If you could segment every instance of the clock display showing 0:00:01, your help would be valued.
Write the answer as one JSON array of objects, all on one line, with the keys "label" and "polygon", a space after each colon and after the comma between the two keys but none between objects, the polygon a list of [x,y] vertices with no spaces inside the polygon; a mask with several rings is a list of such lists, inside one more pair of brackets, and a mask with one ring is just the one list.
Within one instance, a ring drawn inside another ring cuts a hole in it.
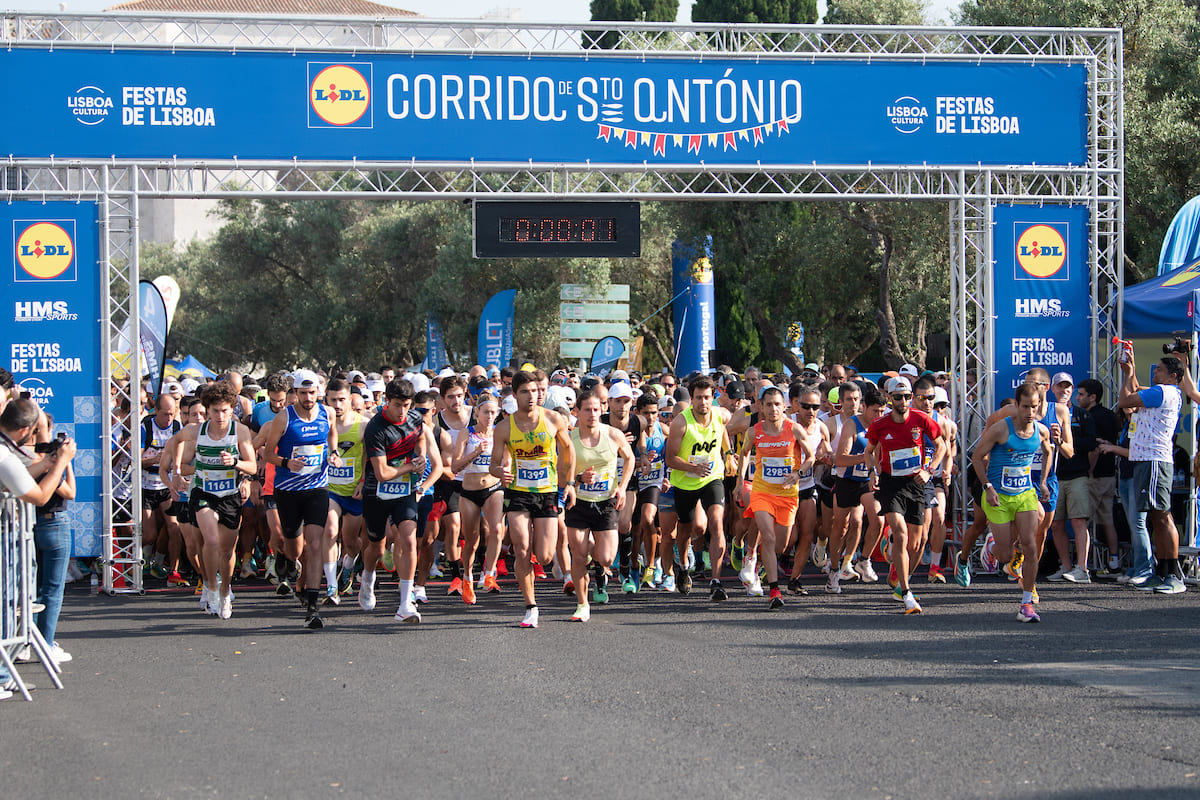
[{"label": "clock display showing 0:00:01", "polygon": [[617,221],[615,217],[581,216],[536,217],[529,216],[500,217],[499,242],[511,243],[618,242]]}]

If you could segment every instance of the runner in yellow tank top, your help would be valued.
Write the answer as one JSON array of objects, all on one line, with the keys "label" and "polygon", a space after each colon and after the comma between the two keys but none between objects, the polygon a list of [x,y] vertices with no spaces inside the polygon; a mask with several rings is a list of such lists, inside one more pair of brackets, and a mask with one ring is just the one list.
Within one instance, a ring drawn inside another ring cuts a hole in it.
[{"label": "runner in yellow tank top", "polygon": [[[585,392],[578,405],[578,428],[570,433],[576,455],[578,475],[577,500],[566,512],[565,519],[571,554],[571,573],[579,604],[571,620],[585,622],[591,617],[587,592],[589,580],[587,570],[589,555],[596,575],[591,600],[597,604],[607,603],[608,568],[617,554],[619,513],[627,501],[626,492],[633,473],[633,451],[624,433],[613,426],[600,422],[603,406],[598,395]],[[619,480],[617,476],[619,461],[624,463]]]},{"label": "runner in yellow tank top", "polygon": [[575,454],[567,426],[558,415],[547,412],[536,404],[540,395],[536,377],[523,369],[514,376],[512,384],[517,411],[497,425],[494,433],[490,473],[504,481],[506,519],[514,552],[514,567],[527,608],[521,627],[536,628],[538,622],[531,554],[544,564],[551,563],[558,536],[558,488],[564,488],[564,506],[569,509],[575,503]]},{"label": "runner in yellow tank top", "polygon": [[[691,406],[673,420],[664,450],[664,455],[674,493],[680,533],[677,541],[682,551],[688,541],[697,541],[704,529],[703,521],[697,519],[696,506],[701,504],[710,533],[709,552],[712,569],[710,589],[712,601],[726,600],[727,596],[720,582],[720,569],[726,552],[723,519],[725,501],[721,452],[725,425],[729,419],[728,411],[713,405],[714,382],[702,374],[689,383]],[[679,569],[678,589],[682,595],[691,591],[691,575],[687,570]]]},{"label": "runner in yellow tank top", "polygon": [[[332,510],[337,516],[341,551],[340,568],[335,582],[340,595],[351,592],[356,562],[363,548],[362,485],[365,461],[363,451],[362,434],[367,421],[350,406],[350,386],[343,379],[332,379],[326,389],[326,402],[333,410],[338,436],[338,447],[343,465],[329,469],[329,490]],[[324,599],[327,605],[336,605],[338,594]]]}]

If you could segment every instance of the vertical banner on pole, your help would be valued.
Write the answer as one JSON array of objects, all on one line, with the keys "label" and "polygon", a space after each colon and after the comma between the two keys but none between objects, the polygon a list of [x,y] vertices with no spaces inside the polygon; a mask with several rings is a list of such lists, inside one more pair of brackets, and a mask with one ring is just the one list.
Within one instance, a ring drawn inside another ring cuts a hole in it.
[{"label": "vertical banner on pole", "polygon": [[513,356],[513,335],[515,320],[515,302],[516,290],[509,289],[497,293],[490,298],[482,312],[478,328],[477,343],[477,363],[483,366],[494,364],[500,367],[505,367]]},{"label": "vertical banner on pole", "polygon": [[54,419],[54,432],[63,432],[77,441],[78,450],[73,462],[77,485],[77,497],[66,505],[74,539],[74,555],[93,556],[101,554],[101,511],[102,461],[109,451],[101,445],[103,414],[108,412],[106,398],[101,398],[100,273],[97,265],[99,236],[97,204],[82,202],[12,202],[0,208],[0,221],[8,255],[0,268],[0,307],[5,317],[0,329],[0,344],[15,381]]},{"label": "vertical banner on pole", "polygon": [[709,352],[716,348],[715,311],[715,294],[711,261],[712,251],[712,236],[707,236],[690,245],[677,240],[672,244],[673,295],[677,296],[673,309],[676,357],[675,372],[679,375],[686,375],[694,371],[707,373],[710,369]]},{"label": "vertical banner on pole", "polygon": [[449,363],[446,350],[444,334],[438,316],[431,314],[427,314],[426,327],[426,347],[425,368],[439,371]]},{"label": "vertical banner on pole", "polygon": [[1090,276],[1088,258],[1088,209],[1084,206],[997,205],[994,209],[994,243],[993,298],[996,321],[993,359],[997,372],[997,397],[1007,396],[1024,381],[1029,370],[1040,366],[1053,376],[1058,370],[1070,373],[1076,382],[1090,376]]},{"label": "vertical banner on pole", "polygon": [[165,364],[165,349],[168,330],[168,312],[166,303],[157,285],[150,281],[144,280],[139,282],[139,307],[140,324],[139,328],[140,350],[145,367],[151,383],[151,397],[160,395]]}]

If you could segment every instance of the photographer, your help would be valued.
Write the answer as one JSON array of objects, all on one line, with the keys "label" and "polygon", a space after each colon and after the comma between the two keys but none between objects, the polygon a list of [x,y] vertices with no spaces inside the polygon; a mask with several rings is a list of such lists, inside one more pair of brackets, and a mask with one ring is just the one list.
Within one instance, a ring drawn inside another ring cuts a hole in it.
[{"label": "photographer", "polygon": [[[51,445],[52,452],[34,455],[23,448],[33,439],[42,415],[39,408],[31,399],[23,398],[8,402],[0,416],[0,488],[19,499],[36,506],[45,505],[55,493],[76,451],[75,442],[66,438],[56,447]],[[4,668],[0,666],[0,698],[10,696],[15,683]],[[2,586],[4,593],[15,591],[18,587]]]}]

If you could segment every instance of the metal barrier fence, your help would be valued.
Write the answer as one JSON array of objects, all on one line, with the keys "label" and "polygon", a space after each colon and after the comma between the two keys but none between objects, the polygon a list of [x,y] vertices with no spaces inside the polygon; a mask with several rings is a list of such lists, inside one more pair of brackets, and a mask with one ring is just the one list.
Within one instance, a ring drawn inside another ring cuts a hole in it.
[{"label": "metal barrier fence", "polygon": [[33,700],[14,662],[13,656],[21,649],[28,646],[32,655],[42,664],[56,688],[63,688],[58,675],[62,670],[52,657],[47,643],[33,623],[33,602],[36,594],[34,529],[36,510],[32,505],[0,492],[0,586],[0,660],[8,670],[25,700]]}]

